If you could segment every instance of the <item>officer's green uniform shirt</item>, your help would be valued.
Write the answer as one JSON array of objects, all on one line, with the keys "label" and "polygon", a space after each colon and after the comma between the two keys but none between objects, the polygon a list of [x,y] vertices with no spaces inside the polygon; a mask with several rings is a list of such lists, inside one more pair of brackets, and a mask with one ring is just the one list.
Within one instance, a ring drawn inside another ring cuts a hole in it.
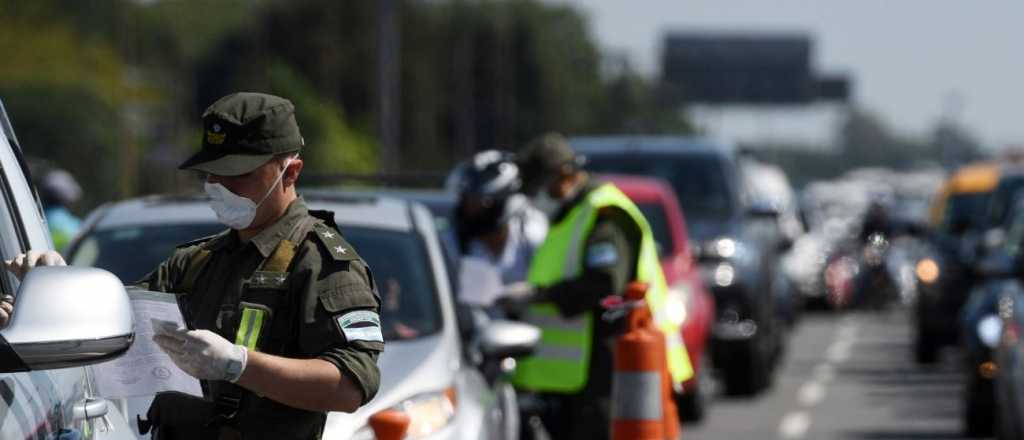
[{"label": "officer's green uniform shirt", "polygon": [[[286,239],[297,223],[311,215],[302,199],[297,199],[276,223],[243,244],[233,229],[180,247],[173,255],[139,283],[153,290],[183,294],[184,304],[183,312],[190,328],[211,330],[230,341],[235,341],[241,311],[240,298],[248,282],[248,298],[270,306],[269,321],[260,336],[261,351],[289,358],[320,358],[335,365],[363,391],[363,404],[377,393],[381,376],[376,361],[384,342],[364,340],[348,342],[337,318],[354,311],[365,310],[379,313],[380,302],[369,269],[346,241],[328,231],[327,238],[317,232],[310,232],[297,248],[288,273],[283,276],[253,274],[264,260],[270,257],[282,240]],[[238,422],[242,431],[259,432],[275,439],[273,432],[288,433],[287,438],[311,438],[294,431],[307,431],[314,425],[317,432],[322,429],[325,415],[289,407],[247,392],[241,406]],[[193,255],[201,249],[210,251],[209,258],[188,292],[183,291],[184,277]],[[208,395],[232,384],[210,380],[205,386]],[[294,421],[296,430],[287,428]]]}]

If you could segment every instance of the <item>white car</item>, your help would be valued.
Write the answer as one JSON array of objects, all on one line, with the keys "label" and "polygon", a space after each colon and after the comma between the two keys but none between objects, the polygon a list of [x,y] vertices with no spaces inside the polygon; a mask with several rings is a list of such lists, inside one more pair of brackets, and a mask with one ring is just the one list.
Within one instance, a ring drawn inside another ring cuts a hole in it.
[{"label": "white car", "polygon": [[[529,353],[539,338],[539,330],[529,325],[494,321],[476,329],[471,314],[453,301],[454,268],[446,262],[432,215],[418,203],[364,193],[357,195],[318,192],[305,199],[310,208],[331,210],[344,236],[370,266],[381,296],[386,347],[378,362],[383,377],[377,397],[353,414],[330,413],[325,426],[324,439],[375,439],[367,419],[381,410],[394,409],[410,415],[409,439],[517,439],[519,426],[515,392],[503,379],[514,364],[512,357]],[[98,209],[85,220],[83,231],[69,247],[68,258],[71,265],[94,266],[109,269],[131,284],[171,253],[175,245],[222,229],[203,197],[187,198],[151,197],[109,204]],[[133,402],[131,414],[144,414],[149,400]]]},{"label": "white car", "polygon": [[[0,439],[133,439],[132,431],[116,405],[94,394],[95,382],[84,366],[113,358],[127,351],[134,339],[132,315],[127,294],[118,279],[106,271],[89,268],[44,267],[33,270],[21,281],[3,269],[0,275],[0,293],[14,295],[16,307],[10,322],[0,333]],[[28,250],[53,250],[53,245],[37,199],[27,182],[25,162],[5,110],[0,102],[0,252],[0,257],[7,260]]]}]

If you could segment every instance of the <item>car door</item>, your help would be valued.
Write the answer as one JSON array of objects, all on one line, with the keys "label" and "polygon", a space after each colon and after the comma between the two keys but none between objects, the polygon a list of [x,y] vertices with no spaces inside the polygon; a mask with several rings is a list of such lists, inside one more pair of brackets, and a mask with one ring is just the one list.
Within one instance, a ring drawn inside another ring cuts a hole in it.
[{"label": "car door", "polygon": [[[84,403],[91,392],[91,382],[85,368],[79,367],[40,371],[0,374],[0,439],[57,439],[130,438],[122,435],[128,426],[113,408],[101,430],[94,429],[92,421],[74,417],[74,406]],[[25,163],[1,102],[0,104],[0,217],[0,258],[10,260],[20,253],[30,250],[54,250],[37,197],[28,183]],[[0,294],[17,296],[19,279],[0,269]],[[109,423],[112,418],[120,418],[113,424]]]}]

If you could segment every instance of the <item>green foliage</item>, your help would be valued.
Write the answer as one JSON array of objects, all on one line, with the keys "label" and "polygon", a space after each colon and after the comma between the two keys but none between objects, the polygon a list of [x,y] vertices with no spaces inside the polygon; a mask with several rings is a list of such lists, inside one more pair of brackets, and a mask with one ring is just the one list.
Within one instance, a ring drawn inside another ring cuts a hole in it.
[{"label": "green foliage", "polygon": [[289,98],[295,104],[297,119],[306,143],[302,154],[308,171],[322,173],[338,172],[355,173],[367,173],[376,169],[376,146],[368,136],[354,130],[349,126],[338,108],[320,98],[310,84],[285,63],[273,63],[269,73],[272,92]]},{"label": "green foliage", "polygon": [[42,84],[15,87],[0,87],[0,93],[11,116],[18,137],[26,154],[38,158],[43,158],[68,170],[88,186],[80,205],[87,207],[122,196],[120,190],[120,170],[119,155],[116,147],[121,141],[116,111],[109,103],[85,89],[71,85]]},{"label": "green foliage", "polygon": [[[338,2],[334,0],[102,0],[0,0],[0,51],[6,58],[0,73],[0,93],[15,115],[18,131],[30,152],[47,158],[77,174],[90,200],[85,204],[147,192],[178,191],[190,183],[174,166],[198,147],[198,125],[201,109],[222,95],[241,90],[266,91],[286,96],[296,104],[299,123],[307,140],[306,163],[309,172],[374,172],[385,158],[378,157],[377,133],[379,100],[379,2]],[[685,116],[657,101],[658,85],[631,72],[603,79],[602,58],[584,16],[572,7],[533,0],[442,1],[420,2],[398,0],[398,50],[386,65],[397,67],[400,130],[397,162],[404,173],[444,171],[454,162],[482,148],[516,149],[541,132],[553,130],[569,134],[629,131],[688,132]]]}]

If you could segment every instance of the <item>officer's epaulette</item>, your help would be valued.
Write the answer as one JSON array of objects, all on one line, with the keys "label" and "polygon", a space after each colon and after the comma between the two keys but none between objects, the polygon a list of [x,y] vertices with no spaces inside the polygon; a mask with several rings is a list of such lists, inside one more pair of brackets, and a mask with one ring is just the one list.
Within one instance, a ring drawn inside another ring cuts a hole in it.
[{"label": "officer's epaulette", "polygon": [[318,240],[333,257],[337,261],[348,261],[361,259],[354,249],[343,237],[340,232],[324,223],[318,222],[314,224],[313,231],[319,239]]},{"label": "officer's epaulette", "polygon": [[218,233],[203,237],[181,244],[177,245],[176,248],[180,249],[189,247],[193,246],[202,245],[224,236],[230,233],[230,229]]}]

